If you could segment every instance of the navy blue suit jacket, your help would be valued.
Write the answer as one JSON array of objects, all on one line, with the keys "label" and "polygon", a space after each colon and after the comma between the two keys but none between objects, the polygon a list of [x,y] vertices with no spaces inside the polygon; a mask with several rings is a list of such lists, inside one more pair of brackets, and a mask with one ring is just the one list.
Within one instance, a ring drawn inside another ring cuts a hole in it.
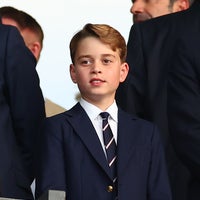
[{"label": "navy blue suit jacket", "polygon": [[[190,151],[191,148],[185,148],[185,142],[190,141],[183,135],[180,134],[175,130],[182,129],[184,123],[180,123],[180,118],[176,116],[176,117],[172,119],[172,113],[175,114],[177,106],[184,106],[180,100],[180,94],[177,93],[175,97],[171,95],[171,89],[168,90],[168,84],[170,73],[168,73],[174,69],[174,62],[179,53],[177,46],[180,41],[180,38],[185,38],[189,42],[188,38],[194,41],[198,41],[196,34],[200,34],[199,24],[200,22],[200,4],[198,0],[187,10],[183,11],[152,19],[142,23],[134,24],[131,29],[128,42],[128,48],[127,61],[130,67],[130,73],[125,83],[121,84],[117,92],[116,99],[120,107],[121,107],[128,112],[134,113],[143,118],[156,123],[161,133],[165,148],[166,155],[172,191],[174,200],[191,200],[188,190],[193,187],[193,183],[196,179],[196,176],[191,176],[190,172],[187,168],[195,152]],[[190,107],[190,112],[196,113],[192,111],[199,106],[194,106],[194,100],[187,103],[193,106]],[[191,155],[190,159],[181,160],[184,156],[186,150]],[[184,94],[184,89],[180,87],[176,90]],[[168,109],[168,102],[172,103],[176,101],[176,103]],[[200,194],[199,188],[196,192],[196,197],[199,198]],[[168,111],[171,113],[169,119],[171,119],[169,125],[168,116]],[[192,56],[192,44],[191,47],[191,51],[187,53]],[[181,69],[183,63],[180,63],[179,68]],[[168,94],[170,94],[170,101],[168,101]],[[185,117],[185,123],[188,124],[187,120]],[[169,128],[172,131],[170,136]],[[189,73],[189,69],[187,72],[184,73]],[[181,162],[183,161],[185,165]]]},{"label": "navy blue suit jacket", "polygon": [[180,36],[175,45],[174,52],[174,56],[172,66],[169,71],[168,90],[168,107],[169,127],[172,140],[175,149],[182,162],[187,166],[191,173],[190,183],[189,184],[190,188],[188,198],[190,200],[196,200],[200,198],[200,105],[200,42],[200,2],[198,2],[192,11],[192,14],[188,15],[190,13],[185,13],[184,17],[191,21],[185,24],[185,29]]},{"label": "navy blue suit jacket", "polygon": [[30,185],[33,180],[34,175],[33,168],[33,152],[39,124],[45,115],[44,102],[40,87],[39,86],[39,79],[35,68],[36,62],[34,57],[31,52],[27,49],[21,36],[17,29],[15,27],[7,26],[0,24],[0,160],[0,196],[24,199],[33,199],[32,194],[30,189]]},{"label": "navy blue suit jacket", "polygon": [[[38,173],[36,177],[36,198],[49,189],[63,190],[66,191],[66,198],[69,200],[107,200],[114,199],[113,193],[107,191],[108,186],[112,184],[112,179],[106,159],[99,140],[94,128],[89,118],[84,110],[78,102],[71,110],[47,119],[44,125],[43,139],[41,139],[41,148],[38,157]],[[118,158],[117,163],[118,185],[118,199],[123,200],[158,200],[167,200],[171,199],[169,186],[162,146],[159,137],[156,127],[150,123],[139,119],[124,112],[119,109],[118,120],[118,133],[117,152]]]}]

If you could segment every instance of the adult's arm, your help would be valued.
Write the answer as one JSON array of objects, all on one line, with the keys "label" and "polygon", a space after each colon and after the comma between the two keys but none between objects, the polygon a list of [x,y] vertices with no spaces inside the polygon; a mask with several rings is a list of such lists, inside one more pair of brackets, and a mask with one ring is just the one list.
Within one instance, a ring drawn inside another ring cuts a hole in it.
[{"label": "adult's arm", "polygon": [[34,177],[33,166],[33,157],[34,149],[39,127],[41,122],[45,116],[44,101],[42,93],[40,88],[39,79],[38,75],[36,71],[36,60],[32,54],[25,45],[23,40],[17,29],[11,26],[7,39],[7,48],[5,54],[5,65],[6,93],[8,103],[10,108],[16,140],[23,157],[24,162],[31,181]]}]

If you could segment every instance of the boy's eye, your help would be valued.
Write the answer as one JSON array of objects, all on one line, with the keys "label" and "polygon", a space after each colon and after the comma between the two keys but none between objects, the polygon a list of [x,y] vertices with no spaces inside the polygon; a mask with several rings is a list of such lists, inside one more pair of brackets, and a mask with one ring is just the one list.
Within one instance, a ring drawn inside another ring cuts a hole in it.
[{"label": "boy's eye", "polygon": [[85,65],[90,65],[91,63],[91,61],[89,60],[82,60],[81,59],[80,64]]},{"label": "boy's eye", "polygon": [[103,59],[103,63],[105,64],[109,64],[113,61],[110,59]]}]

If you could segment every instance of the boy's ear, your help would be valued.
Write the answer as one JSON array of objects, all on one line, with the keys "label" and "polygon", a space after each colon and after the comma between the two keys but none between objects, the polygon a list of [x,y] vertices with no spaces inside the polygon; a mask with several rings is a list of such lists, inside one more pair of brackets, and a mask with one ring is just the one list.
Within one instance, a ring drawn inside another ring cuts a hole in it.
[{"label": "boy's ear", "polygon": [[120,76],[120,82],[124,82],[128,74],[129,68],[128,62],[127,64],[126,62],[121,65]]},{"label": "boy's ear", "polygon": [[76,79],[75,66],[72,64],[70,64],[70,74],[71,78],[74,83],[78,83],[76,81]]},{"label": "boy's ear", "polygon": [[188,9],[190,5],[189,0],[176,0],[173,5],[173,12],[183,11],[184,10]]}]

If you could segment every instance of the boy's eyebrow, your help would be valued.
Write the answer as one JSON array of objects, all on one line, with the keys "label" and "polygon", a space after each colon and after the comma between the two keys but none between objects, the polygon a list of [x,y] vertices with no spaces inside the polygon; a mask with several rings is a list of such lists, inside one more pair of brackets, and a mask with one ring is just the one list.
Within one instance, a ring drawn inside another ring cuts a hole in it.
[{"label": "boy's eyebrow", "polygon": [[115,55],[111,54],[102,54],[102,56],[106,56],[117,57]]},{"label": "boy's eyebrow", "polygon": [[[92,55],[82,55],[78,57],[77,60],[79,60],[83,58],[92,58]],[[115,58],[116,56],[112,54],[101,54],[101,57],[111,57]]]},{"label": "boy's eyebrow", "polygon": [[[93,56],[91,55],[82,55],[77,58],[78,59],[85,58],[89,58]],[[106,56],[117,57],[115,55],[111,54],[101,54],[101,56]]]},{"label": "boy's eyebrow", "polygon": [[91,58],[93,56],[89,55],[82,55],[78,57],[77,56],[77,60],[78,60],[85,58]]}]

